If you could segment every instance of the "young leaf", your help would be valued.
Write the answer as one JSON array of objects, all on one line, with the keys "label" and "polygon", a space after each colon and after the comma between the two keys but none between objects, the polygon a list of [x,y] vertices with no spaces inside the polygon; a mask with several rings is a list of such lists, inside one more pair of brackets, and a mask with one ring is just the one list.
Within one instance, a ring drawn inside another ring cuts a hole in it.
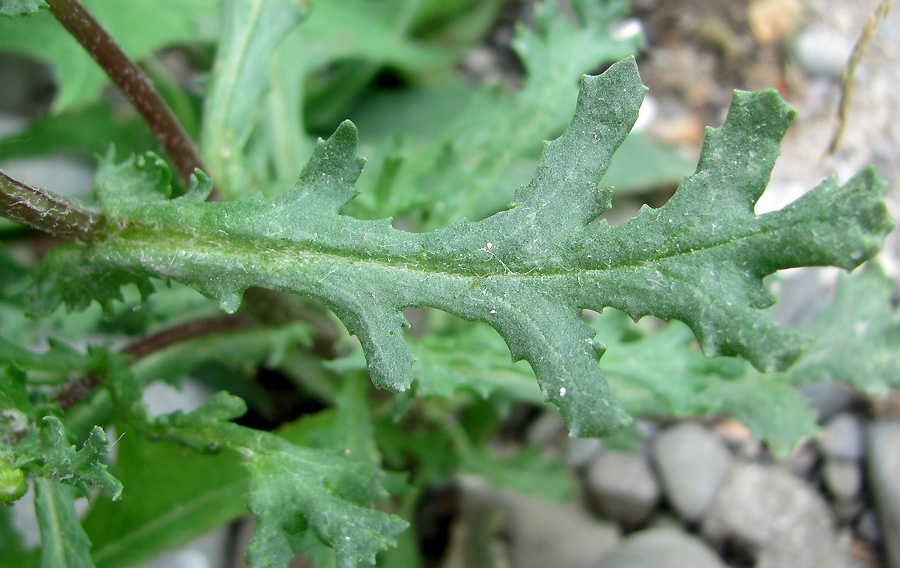
[{"label": "young leaf", "polygon": [[201,146],[204,150],[204,160],[211,170],[213,176],[228,196],[245,196],[251,193],[244,160],[244,148],[256,119],[259,105],[268,89],[268,64],[274,49],[287,33],[307,15],[306,0],[228,0],[225,4],[223,31],[217,54],[210,93],[205,102],[205,111],[201,134]]},{"label": "young leaf", "polygon": [[545,399],[559,406],[573,436],[609,434],[630,420],[611,394],[597,363],[603,349],[580,316],[582,308],[616,307],[636,319],[648,314],[687,322],[707,355],[742,355],[760,369],[783,369],[797,358],[803,343],[796,333],[781,329],[759,311],[774,302],[761,279],[784,267],[831,264],[851,269],[873,255],[893,225],[882,199],[885,184],[868,168],[840,187],[832,178],[783,210],[757,217],[752,210],[766,184],[793,111],[772,91],[736,93],[725,125],[708,133],[698,167],[666,205],[656,210],[646,207],[623,226],[590,225],[610,204],[610,191],[596,187],[614,152],[634,123],[644,92],[632,58],[616,64],[601,76],[584,78],[573,122],[560,138],[547,144],[532,182],[518,192],[510,209],[478,222],[463,222],[431,233],[408,233],[391,228],[389,221],[363,221],[340,215],[340,210],[353,195],[363,162],[356,156],[356,130],[346,122],[326,141],[320,141],[294,189],[278,199],[208,204],[185,198],[162,202],[104,201],[111,235],[91,246],[56,248],[44,266],[40,289],[49,296],[54,290],[74,306],[114,298],[114,284],[136,282],[147,287],[150,275],[181,281],[218,300],[225,310],[235,311],[246,288],[258,286],[310,295],[326,303],[362,343],[375,386],[402,391],[410,386],[412,355],[403,337],[403,307],[428,305],[494,327],[509,345],[513,359],[530,361]]},{"label": "young leaf", "polygon": [[122,492],[122,483],[108,472],[101,458],[109,452],[109,442],[102,428],[95,426],[81,449],[77,450],[67,440],[62,423],[57,417],[47,416],[41,428],[41,452],[40,457],[43,462],[37,471],[38,475],[75,485],[87,493],[86,489],[91,486],[99,487],[111,495],[113,500],[118,500]]},{"label": "young leaf", "polygon": [[0,0],[0,15],[11,17],[33,14],[42,8],[48,7],[45,0]]},{"label": "young leaf", "polygon": [[79,522],[74,509],[75,491],[70,487],[45,478],[37,477],[35,481],[35,505],[41,536],[41,568],[94,568],[94,564],[90,556],[90,543]]}]

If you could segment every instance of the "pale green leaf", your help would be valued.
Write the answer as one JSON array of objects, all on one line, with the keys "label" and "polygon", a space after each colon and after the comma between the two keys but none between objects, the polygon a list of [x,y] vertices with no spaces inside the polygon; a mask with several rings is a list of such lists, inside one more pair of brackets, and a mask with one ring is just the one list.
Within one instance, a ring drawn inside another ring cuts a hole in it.
[{"label": "pale green leaf", "polygon": [[305,0],[226,0],[224,8],[224,23],[216,57],[209,95],[205,101],[205,110],[201,133],[201,144],[206,164],[226,196],[244,196],[252,193],[244,159],[244,149],[258,116],[259,106],[269,88],[268,77],[268,65],[274,49],[291,29],[300,23],[306,15],[308,8]]},{"label": "pale green leaf", "polygon": [[851,275],[840,275],[834,300],[829,309],[819,311],[814,321],[804,331],[814,338],[814,343],[797,366],[791,369],[789,376],[794,385],[817,381],[836,381],[846,383],[859,392],[882,397],[890,389],[900,384],[900,313],[891,298],[896,285],[894,280],[886,276],[877,264],[867,263],[861,270]]},{"label": "pale green leaf", "polygon": [[[84,5],[117,41],[131,58],[138,60],[151,56],[156,50],[172,45],[209,40],[209,29],[214,28],[221,0],[130,0],[126,3],[119,0],[83,0]],[[95,98],[108,80],[102,70],[83,49],[46,10],[29,18],[12,20],[0,19],[0,50],[16,52],[39,60],[53,66],[59,83],[59,93],[54,103],[55,110],[59,111],[89,102]]]},{"label": "pale green leaf", "polygon": [[250,476],[249,507],[257,521],[257,529],[246,555],[254,566],[286,566],[298,549],[301,536],[309,529],[320,540],[335,550],[338,567],[350,567],[364,562],[373,563],[375,553],[392,545],[396,537],[408,525],[402,519],[372,508],[373,501],[387,497],[383,484],[386,474],[352,447],[342,451],[301,447],[277,435],[239,426],[225,421],[241,415],[246,409],[242,400],[219,392],[197,410],[189,414],[176,413],[162,416],[146,425],[151,436],[199,447],[228,447],[241,453]]},{"label": "pale green leaf", "polygon": [[90,543],[79,522],[74,508],[75,492],[72,488],[49,479],[38,477],[35,481],[35,505],[41,536],[41,568],[95,568],[90,555]]},{"label": "pale green leaf", "polygon": [[325,451],[313,452],[286,445],[268,452],[255,454],[246,464],[251,475],[250,508],[257,520],[257,530],[246,554],[252,564],[262,566],[286,566],[298,548],[294,537],[309,524],[319,539],[335,550],[339,568],[356,567],[361,561],[374,565],[375,553],[394,544],[396,536],[408,526],[404,521],[376,510],[357,505],[353,501],[370,502],[375,498],[384,498],[385,494],[372,494],[367,482],[368,468],[359,468],[340,455],[329,456]]}]

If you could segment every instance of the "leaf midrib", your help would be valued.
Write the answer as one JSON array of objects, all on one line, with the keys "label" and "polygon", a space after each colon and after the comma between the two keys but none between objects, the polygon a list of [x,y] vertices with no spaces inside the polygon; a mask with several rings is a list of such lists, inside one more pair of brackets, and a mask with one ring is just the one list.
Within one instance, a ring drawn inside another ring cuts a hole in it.
[{"label": "leaf midrib", "polygon": [[[740,224],[745,229],[741,234],[695,246],[678,248],[670,245],[669,250],[650,256],[643,256],[602,266],[587,267],[580,265],[564,268],[542,269],[534,267],[524,272],[511,261],[501,264],[494,253],[484,260],[467,259],[473,264],[468,270],[451,270],[448,265],[460,263],[447,257],[446,265],[434,263],[434,258],[412,260],[398,256],[390,261],[387,255],[355,254],[349,251],[339,251],[309,246],[287,246],[282,242],[257,243],[252,240],[231,236],[226,239],[210,237],[206,235],[169,232],[156,234],[148,239],[132,232],[119,238],[110,239],[100,246],[124,244],[126,248],[145,252],[163,250],[163,255],[174,256],[183,251],[185,260],[195,253],[212,255],[225,254],[258,264],[271,254],[276,254],[294,261],[308,260],[314,262],[320,261],[332,265],[368,265],[382,269],[422,273],[428,276],[459,278],[487,278],[496,277],[519,278],[570,277],[576,272],[582,277],[647,266],[680,256],[699,253],[708,250],[731,245],[747,239],[762,237],[784,230],[795,230],[799,227],[820,223],[829,220],[817,216],[792,223],[790,227],[768,224],[751,227]],[[210,251],[210,245],[217,248]]]}]

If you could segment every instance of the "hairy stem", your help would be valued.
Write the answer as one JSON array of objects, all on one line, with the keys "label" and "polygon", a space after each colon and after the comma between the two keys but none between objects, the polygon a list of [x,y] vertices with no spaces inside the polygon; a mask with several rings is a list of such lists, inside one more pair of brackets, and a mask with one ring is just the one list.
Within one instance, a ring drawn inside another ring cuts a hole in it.
[{"label": "hairy stem", "polygon": [[110,78],[121,90],[150,127],[161,145],[174,162],[183,180],[188,184],[195,169],[207,171],[197,150],[184,129],[143,71],[127,56],[118,44],[81,4],[78,0],[48,0],[51,12],[56,18],[104,70]]},{"label": "hairy stem", "polygon": [[89,242],[93,241],[105,231],[105,224],[102,216],[89,211],[76,208],[71,204],[43,193],[0,172],[0,215],[55,236]]}]

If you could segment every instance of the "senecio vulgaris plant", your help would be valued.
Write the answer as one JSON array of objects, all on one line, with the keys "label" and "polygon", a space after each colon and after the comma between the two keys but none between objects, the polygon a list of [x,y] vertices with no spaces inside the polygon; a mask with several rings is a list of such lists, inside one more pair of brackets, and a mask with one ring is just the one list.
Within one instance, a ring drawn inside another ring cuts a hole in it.
[{"label": "senecio vulgaris plant", "polygon": [[[4,252],[0,395],[0,500],[16,503],[32,484],[42,546],[30,551],[11,527],[9,509],[0,509],[4,566],[130,566],[250,511],[258,523],[246,555],[253,567],[284,566],[299,552],[324,565],[414,565],[418,552],[407,525],[425,488],[464,470],[526,490],[566,492],[560,472],[528,449],[501,460],[486,447],[513,404],[556,405],[573,436],[608,436],[627,429],[633,415],[734,414],[779,454],[816,429],[813,417],[790,386],[807,380],[844,379],[865,392],[881,392],[895,381],[896,355],[888,355],[897,319],[889,306],[890,282],[874,268],[842,283],[834,303],[816,318],[814,336],[778,326],[764,310],[775,301],[762,279],[786,267],[835,265],[850,271],[872,257],[893,225],[883,202],[885,185],[869,167],[842,185],[831,178],[779,212],[754,213],[794,112],[774,91],[736,92],[723,126],[708,130],[698,165],[666,203],[615,227],[598,218],[612,205],[604,174],[635,122],[645,92],[632,57],[638,40],[609,31],[625,11],[622,2],[574,1],[578,23],[558,15],[555,1],[537,6],[534,30],[518,28],[515,45],[526,75],[518,92],[475,91],[464,113],[430,145],[397,148],[396,140],[375,146],[377,176],[365,180],[355,124],[347,121],[309,148],[301,108],[331,108],[332,98],[367,83],[384,63],[413,73],[446,65],[452,56],[414,35],[427,24],[448,31],[472,28],[472,3],[324,1],[314,7],[288,0],[216,0],[85,4],[117,26],[143,30],[120,38],[137,58],[171,42],[217,45],[197,128],[199,148],[144,74],[77,0],[0,0],[1,24],[0,47],[59,64],[50,40],[71,33],[132,102],[171,163],[154,154],[116,158],[147,132],[110,122],[94,101],[102,82],[93,66],[59,68],[57,114],[29,130],[32,141],[51,125],[92,125],[120,145],[102,154],[89,205],[54,196],[0,173],[0,211],[5,217],[61,239],[34,267]],[[188,374],[222,389],[193,412],[152,413],[141,393],[154,380],[177,384]],[[283,422],[270,394],[251,378],[276,370],[319,407]],[[507,209],[496,203],[535,141],[565,130],[544,146],[530,181],[517,188]],[[431,307],[479,326],[434,314],[424,336],[404,333],[408,308]],[[655,334],[632,326],[645,315],[682,322]],[[618,59],[600,75],[582,77],[573,116],[560,100],[575,100],[574,76]],[[223,19],[209,36],[194,37],[196,20],[220,12]],[[381,210],[401,216],[415,231],[396,229]],[[362,345],[355,352],[325,306]],[[73,504],[81,496],[91,497],[87,515],[79,519]],[[690,349],[694,337],[707,357],[733,355],[748,360],[706,358]],[[191,98],[176,89],[167,96],[178,104]],[[110,430],[116,431],[116,458],[110,461]],[[589,321],[581,316],[586,308],[607,314]]]}]

